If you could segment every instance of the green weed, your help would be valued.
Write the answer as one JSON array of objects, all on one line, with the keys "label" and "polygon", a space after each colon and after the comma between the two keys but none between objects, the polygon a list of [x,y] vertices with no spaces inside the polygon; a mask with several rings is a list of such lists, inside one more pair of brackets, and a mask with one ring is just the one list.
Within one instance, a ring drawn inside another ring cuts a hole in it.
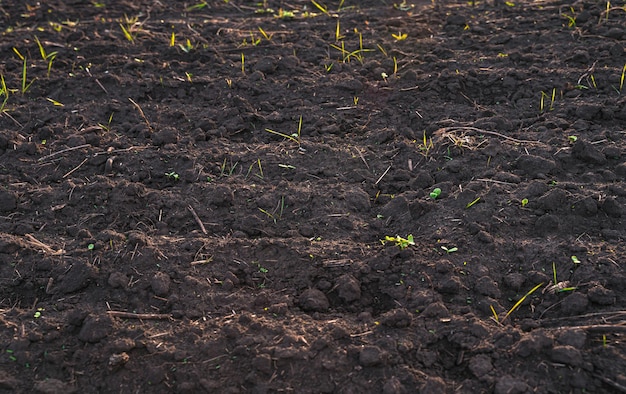
[{"label": "green weed", "polygon": [[442,249],[448,254],[450,254],[458,251],[458,249],[457,247],[453,247],[449,248],[445,246],[441,246],[441,250]]},{"label": "green weed", "polygon": [[397,235],[395,237],[389,236],[385,236],[384,240],[380,240],[381,244],[384,245],[388,242],[392,242],[398,247],[402,250],[407,248],[408,246],[415,245],[414,238],[412,234],[408,234],[406,238],[401,237]]},{"label": "green weed", "polygon": [[440,188],[435,188],[429,195],[433,200],[438,198],[442,192]]},{"label": "green weed", "polygon": [[260,179],[264,179],[264,175],[263,170],[260,159],[257,159],[257,161],[251,164],[246,175],[246,179],[249,176],[255,166],[256,165],[258,169],[258,173],[254,175]]},{"label": "green weed", "polygon": [[300,115],[298,125],[297,131],[294,133],[290,135],[276,131],[266,128],[265,131],[270,133],[273,134],[278,135],[286,139],[290,140],[294,142],[300,147],[301,145],[301,133],[303,118],[302,120],[302,115]]},{"label": "green weed", "polygon": [[550,111],[554,110],[554,104],[556,96],[556,88],[553,88],[551,96],[543,91],[541,91],[540,108],[540,112],[543,113],[544,111],[544,99],[549,97],[551,98],[550,103],[549,109]]},{"label": "green weed", "polygon": [[517,301],[513,306],[506,314],[503,319],[499,320],[497,314],[495,314],[495,310],[491,309],[494,313],[495,321],[499,323],[503,323],[514,311],[518,309],[521,304],[533,293],[542,286],[543,286],[543,283],[540,283],[533,288]]},{"label": "green weed", "polygon": [[232,176],[238,164],[238,162],[232,163],[232,161],[231,160],[229,164],[227,164],[227,160],[225,157],[224,160],[220,168],[220,177],[231,176]]},{"label": "green weed", "polygon": [[0,106],[0,114],[4,112],[5,112],[6,105],[8,101],[9,97],[9,90],[6,85],[4,75],[0,73],[0,97],[4,96],[4,98],[1,105]]},{"label": "green weed", "polygon": [[25,94],[35,80],[36,78],[31,81],[27,84],[27,60],[25,57],[23,60],[22,74],[21,89],[21,94]]},{"label": "green weed", "polygon": [[58,52],[56,51],[49,53],[48,54],[36,35],[34,38],[38,46],[42,59],[47,62],[47,77],[49,77],[51,72],[52,64],[56,57]]},{"label": "green weed", "polygon": [[268,211],[259,207],[258,209],[263,213],[269,217],[275,223],[282,218],[284,212],[285,206],[285,198],[286,197],[282,196],[278,203],[275,209],[271,212]]}]

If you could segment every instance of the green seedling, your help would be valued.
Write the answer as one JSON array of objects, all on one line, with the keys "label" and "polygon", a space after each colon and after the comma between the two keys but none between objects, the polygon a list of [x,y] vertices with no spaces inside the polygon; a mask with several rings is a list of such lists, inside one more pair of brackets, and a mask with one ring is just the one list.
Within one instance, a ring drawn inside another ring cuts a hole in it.
[{"label": "green seedling", "polygon": [[36,318],[40,318],[42,316],[42,312],[46,309],[42,308],[37,308],[37,309],[34,314],[33,317]]},{"label": "green seedling", "polygon": [[394,67],[393,75],[396,75],[398,70],[398,66],[397,59],[395,56],[391,59],[393,59]]},{"label": "green seedling", "polygon": [[180,177],[179,174],[173,171],[172,172],[166,173],[165,172],[165,176],[169,179],[176,181],[178,181]]},{"label": "green seedling", "polygon": [[189,6],[184,10],[189,11],[193,11],[202,9],[208,6],[208,4],[207,2],[203,2],[193,5]]},{"label": "green seedling", "polygon": [[490,308],[493,315],[493,319],[497,322],[496,323],[500,324],[499,317],[495,309],[491,304],[490,307]]},{"label": "green seedling", "polygon": [[386,58],[388,55],[386,50],[379,44],[377,44],[377,47]]},{"label": "green seedling", "polygon": [[46,98],[46,100],[50,101],[55,106],[64,107],[64,104],[58,101],[51,98]]},{"label": "green seedling", "polygon": [[263,36],[267,41],[271,41],[273,34],[269,34],[264,31],[261,27],[258,27],[258,29]]},{"label": "green seedling", "polygon": [[27,84],[27,60],[25,57],[23,60],[21,88],[21,94],[25,94],[35,80],[36,78],[31,81]]},{"label": "green seedling", "polygon": [[107,124],[98,123],[98,126],[105,131],[109,132],[111,130],[110,126],[113,118],[114,113],[112,112],[108,119]]},{"label": "green seedling", "polygon": [[625,79],[626,73],[626,64],[625,64],[622,70],[621,76],[620,79],[620,83],[619,90],[620,94],[621,94],[623,87]]},{"label": "green seedling", "polygon": [[434,147],[434,145],[432,141],[432,138],[428,139],[427,139],[426,135],[426,131],[424,129],[423,133],[423,137],[422,142],[418,147],[420,149],[420,153],[425,157],[428,157],[429,153]]},{"label": "green seedling", "polygon": [[48,54],[38,38],[35,36],[35,40],[38,46],[41,56],[44,61],[47,61],[47,75],[49,78],[51,72],[52,64],[55,59],[58,52],[56,51],[49,53]]},{"label": "green seedling", "polygon": [[255,165],[258,167],[259,173],[255,174],[259,179],[263,179],[264,177],[263,171],[260,159],[257,159],[257,161],[251,164],[246,175],[246,178],[249,178],[248,177],[252,171],[252,170]]},{"label": "green seedling", "polygon": [[322,12],[328,16],[331,16],[329,12],[328,11],[327,7],[326,7],[323,5],[314,0],[311,0],[311,3]]},{"label": "green seedling", "polygon": [[273,129],[266,128],[265,131],[282,137],[286,139],[290,140],[294,142],[300,147],[301,145],[301,132],[303,119],[302,121],[302,115],[300,115],[298,125],[297,132],[293,133],[290,135],[276,131],[272,130]]},{"label": "green seedling", "polygon": [[245,76],[245,57],[244,53],[241,53],[241,71]]},{"label": "green seedling", "polygon": [[17,361],[17,358],[13,355],[14,351],[12,349],[8,349],[7,348],[6,353],[9,354],[8,358],[12,361]]},{"label": "green seedling", "polygon": [[441,246],[441,250],[442,248],[448,254],[450,254],[458,251],[458,248],[456,247],[448,248],[445,246]]},{"label": "green seedling", "polygon": [[345,38],[340,32],[340,23],[339,19],[337,19],[335,35],[335,42],[338,42]]},{"label": "green seedling", "polygon": [[139,17],[137,16],[130,18],[125,14],[122,20],[119,24],[120,27],[126,40],[132,43],[134,43],[138,33],[141,29],[142,23],[139,22]]},{"label": "green seedling", "polygon": [[392,33],[392,37],[397,41],[402,41],[407,39],[408,35],[407,33],[402,33],[400,32],[397,34]]},{"label": "green seedling", "polygon": [[188,38],[185,43],[186,44],[180,44],[178,45],[180,49],[184,51],[185,53],[189,53],[193,48],[193,46],[190,40]]},{"label": "green seedling", "polygon": [[294,19],[295,17],[295,13],[292,11],[288,10],[284,10],[281,8],[280,7],[278,14],[279,15],[275,15],[276,18],[283,19]]},{"label": "green seedling", "polygon": [[130,42],[134,42],[134,37],[130,32],[127,27],[126,27],[120,23],[119,24],[125,38]]},{"label": "green seedling", "polygon": [[385,245],[388,242],[392,242],[398,247],[402,250],[406,249],[408,246],[415,245],[414,238],[412,234],[408,234],[406,238],[403,238],[397,235],[395,237],[389,236],[385,236],[385,239],[381,240],[381,244]]},{"label": "green seedling", "polygon": [[574,255],[572,256],[571,257],[572,262],[576,265],[579,265],[581,263],[579,259],[578,260],[577,256]]},{"label": "green seedling", "polygon": [[258,209],[263,213],[273,220],[274,223],[277,223],[278,220],[281,219],[284,211],[285,205],[285,200],[284,196],[281,196],[281,198],[277,205],[277,207],[271,212],[268,211],[259,207]]},{"label": "green seedling", "polygon": [[480,197],[477,198],[471,202],[466,205],[466,209],[470,208],[471,207],[477,203],[480,199]]},{"label": "green seedling", "polygon": [[576,26],[576,19],[575,12],[573,7],[570,7],[570,8],[571,15],[570,15],[563,13],[560,15],[567,20],[568,24],[568,28],[575,28]]},{"label": "green seedling", "polygon": [[544,111],[544,99],[549,97],[551,98],[550,103],[549,109],[550,111],[554,110],[554,105],[556,94],[556,88],[553,88],[551,96],[543,91],[541,92],[540,107],[540,112],[543,113]]},{"label": "green seedling", "polygon": [[551,294],[557,293],[561,293],[576,290],[576,287],[570,287],[568,281],[559,282],[557,279],[557,274],[556,265],[553,261],[552,265],[553,277],[553,285],[544,290]]},{"label": "green seedling", "polygon": [[570,135],[572,136],[568,136],[568,139],[570,143],[575,143],[577,141],[578,137],[576,136]]},{"label": "green seedling", "polygon": [[541,283],[537,285],[523,296],[523,297],[514,304],[512,308],[508,311],[504,317],[499,323],[503,323],[527,298],[544,284],[542,283]]},{"label": "green seedling", "polygon": [[429,195],[432,199],[436,199],[440,196],[441,192],[442,192],[440,188],[435,188]]},{"label": "green seedling", "polygon": [[232,176],[238,164],[238,162],[235,162],[233,166],[232,161],[231,161],[229,166],[227,166],[227,160],[225,157],[224,160],[220,168],[221,172],[220,173],[220,177],[228,176]]},{"label": "green seedling", "polygon": [[9,91],[7,87],[5,82],[4,75],[0,73],[0,96],[4,96],[4,98],[1,105],[0,106],[0,113],[1,113],[5,112],[5,108],[9,98]]},{"label": "green seedling", "polygon": [[175,32],[172,32],[170,39],[169,45],[170,47],[174,47],[175,45],[176,40],[176,36]]},{"label": "green seedling", "polygon": [[526,198],[525,198],[521,200],[521,206],[524,207],[528,204],[529,200]]}]

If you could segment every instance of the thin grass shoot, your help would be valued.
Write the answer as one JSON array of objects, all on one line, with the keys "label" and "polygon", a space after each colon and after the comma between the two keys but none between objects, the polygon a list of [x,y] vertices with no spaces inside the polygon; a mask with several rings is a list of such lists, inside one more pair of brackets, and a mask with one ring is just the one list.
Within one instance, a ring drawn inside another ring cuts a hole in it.
[{"label": "thin grass shoot", "polygon": [[533,293],[542,286],[543,286],[543,282],[534,287],[515,303],[511,309],[509,310],[501,321],[502,322],[504,322],[514,311],[518,309],[521,304]]}]

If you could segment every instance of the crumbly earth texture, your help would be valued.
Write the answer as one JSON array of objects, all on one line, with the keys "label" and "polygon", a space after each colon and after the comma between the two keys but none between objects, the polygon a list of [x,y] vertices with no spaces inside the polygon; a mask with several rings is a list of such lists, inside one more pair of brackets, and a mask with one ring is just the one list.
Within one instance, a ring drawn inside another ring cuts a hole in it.
[{"label": "crumbly earth texture", "polygon": [[625,12],[623,1],[521,1],[489,3],[398,1],[108,1],[55,0],[42,2],[0,1],[2,28],[0,77],[0,391],[54,393],[199,393],[366,393],[605,393],[626,391],[626,251],[626,149]]}]

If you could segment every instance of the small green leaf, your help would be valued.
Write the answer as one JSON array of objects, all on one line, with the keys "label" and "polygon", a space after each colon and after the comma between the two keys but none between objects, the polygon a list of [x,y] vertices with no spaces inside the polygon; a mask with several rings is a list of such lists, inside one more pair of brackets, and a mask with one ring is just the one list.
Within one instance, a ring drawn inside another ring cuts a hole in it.
[{"label": "small green leaf", "polygon": [[435,199],[439,197],[441,193],[441,189],[440,188],[436,188],[430,193],[430,197],[433,199]]}]

